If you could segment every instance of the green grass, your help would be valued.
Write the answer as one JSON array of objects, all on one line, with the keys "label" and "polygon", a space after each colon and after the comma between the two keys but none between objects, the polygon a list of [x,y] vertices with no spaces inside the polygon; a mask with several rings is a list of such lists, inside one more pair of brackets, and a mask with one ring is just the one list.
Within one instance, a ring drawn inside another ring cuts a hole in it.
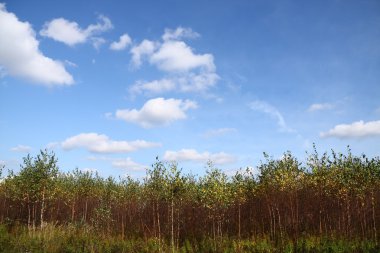
[{"label": "green grass", "polygon": [[[159,243],[157,239],[153,238],[149,239],[138,238],[122,239],[116,236],[110,236],[102,235],[98,233],[90,227],[78,227],[70,224],[65,226],[58,226],[48,225],[42,230],[30,231],[25,227],[20,226],[10,229],[3,225],[0,225],[0,252],[13,253],[25,252],[32,253],[125,253],[137,253],[172,252],[169,242],[163,242]],[[376,246],[374,242],[357,239],[352,240],[325,238],[321,238],[313,236],[308,236],[298,240],[296,244],[288,240],[283,242],[282,245],[278,245],[266,238],[258,238],[239,241],[234,239],[224,238],[214,241],[210,238],[205,238],[202,240],[188,239],[184,240],[180,246],[175,249],[175,253],[209,253],[213,252],[222,253],[232,253],[236,252],[245,253],[275,253],[279,252],[290,253],[296,252],[315,253],[323,252],[334,253],[347,253],[351,252],[360,253],[371,253],[380,252],[380,247]]]}]

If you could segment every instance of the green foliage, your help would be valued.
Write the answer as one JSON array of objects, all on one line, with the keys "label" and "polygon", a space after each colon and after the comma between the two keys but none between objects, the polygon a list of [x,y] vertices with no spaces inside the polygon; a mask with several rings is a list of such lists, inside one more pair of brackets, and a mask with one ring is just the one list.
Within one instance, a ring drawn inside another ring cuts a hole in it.
[{"label": "green foliage", "polygon": [[380,158],[369,158],[364,155],[355,157],[348,148],[346,155],[334,152],[320,154],[315,150],[308,156],[305,164],[301,163],[288,151],[278,160],[264,154],[265,161],[258,166],[258,173],[254,174],[251,169],[239,170],[232,178],[209,162],[204,176],[184,175],[177,163],[165,163],[157,159],[142,181],[130,178],[102,178],[97,174],[76,169],[70,172],[59,172],[55,154],[45,150],[33,157],[29,155],[25,157],[18,173],[11,171],[0,182],[0,246],[0,252],[197,252],[379,252],[380,206]]}]

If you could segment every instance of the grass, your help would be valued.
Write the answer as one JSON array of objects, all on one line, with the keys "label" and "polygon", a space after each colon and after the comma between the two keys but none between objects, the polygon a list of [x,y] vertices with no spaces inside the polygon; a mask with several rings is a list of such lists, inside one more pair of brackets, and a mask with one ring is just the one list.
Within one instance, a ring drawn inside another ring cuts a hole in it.
[{"label": "grass", "polygon": [[[130,238],[124,240],[117,236],[106,236],[98,233],[90,227],[79,227],[71,224],[63,226],[56,226],[49,224],[42,230],[31,231],[22,226],[17,226],[12,228],[8,228],[4,225],[0,225],[0,252],[15,253],[23,252],[34,253],[122,253],[135,253],[173,252],[168,241],[160,244],[157,239]],[[245,253],[275,253],[279,252],[290,253],[296,252],[315,253],[323,252],[334,253],[348,253],[352,252],[363,253],[371,253],[380,252],[380,247],[375,245],[375,243],[358,239],[352,240],[325,238],[321,238],[313,236],[308,236],[298,240],[296,244],[288,240],[279,246],[265,237],[239,241],[234,239],[224,238],[215,242],[210,238],[205,238],[199,241],[188,239],[184,240],[180,247],[175,249],[174,253],[232,253],[236,252]]]}]

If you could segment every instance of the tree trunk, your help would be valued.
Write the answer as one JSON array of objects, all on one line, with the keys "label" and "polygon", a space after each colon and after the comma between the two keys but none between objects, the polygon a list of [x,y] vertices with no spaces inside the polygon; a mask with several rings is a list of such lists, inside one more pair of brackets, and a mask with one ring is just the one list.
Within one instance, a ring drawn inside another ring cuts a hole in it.
[{"label": "tree trunk", "polygon": [[172,195],[171,206],[171,241],[172,251],[173,253],[175,252],[174,241],[174,199]]},{"label": "tree trunk", "polygon": [[372,191],[371,197],[372,213],[373,228],[374,234],[374,238],[376,246],[378,244],[377,237],[376,219],[375,210],[375,201],[374,192]]},{"label": "tree trunk", "polygon": [[40,226],[41,230],[43,229],[44,225],[44,219],[45,203],[45,189],[43,189],[42,194],[41,208],[40,213],[40,222],[41,222]]}]

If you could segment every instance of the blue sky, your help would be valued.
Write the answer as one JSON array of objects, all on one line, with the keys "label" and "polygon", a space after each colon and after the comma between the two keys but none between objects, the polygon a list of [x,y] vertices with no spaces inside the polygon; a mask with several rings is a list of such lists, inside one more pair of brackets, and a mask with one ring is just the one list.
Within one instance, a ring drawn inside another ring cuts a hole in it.
[{"label": "blue sky", "polygon": [[166,161],[176,160],[186,170],[202,176],[207,160],[213,160],[216,166],[229,173],[241,167],[259,165],[264,151],[276,158],[289,149],[302,161],[315,142],[320,153],[332,149],[343,152],[349,144],[354,154],[380,156],[380,1],[125,1],[25,1],[13,0],[0,4],[0,163],[11,169],[17,169],[26,153],[36,154],[40,149],[49,148],[57,154],[60,168],[65,172],[75,168],[98,171],[102,175],[141,177],[157,156]]}]

